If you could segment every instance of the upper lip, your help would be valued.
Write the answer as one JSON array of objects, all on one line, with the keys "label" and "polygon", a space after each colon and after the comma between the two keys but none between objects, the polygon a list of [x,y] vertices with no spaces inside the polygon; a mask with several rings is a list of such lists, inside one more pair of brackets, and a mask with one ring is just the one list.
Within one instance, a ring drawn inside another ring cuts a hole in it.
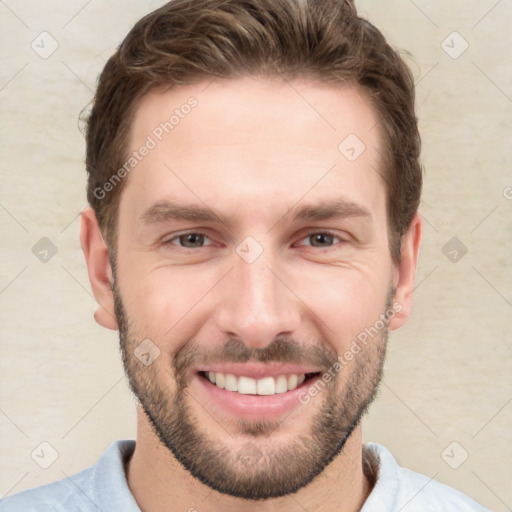
[{"label": "upper lip", "polygon": [[281,363],[259,363],[253,362],[251,363],[221,363],[201,366],[196,369],[197,372],[219,372],[225,374],[231,374],[237,377],[244,376],[256,379],[271,376],[276,378],[281,375],[317,373],[322,371],[315,367],[305,365],[301,365]]}]

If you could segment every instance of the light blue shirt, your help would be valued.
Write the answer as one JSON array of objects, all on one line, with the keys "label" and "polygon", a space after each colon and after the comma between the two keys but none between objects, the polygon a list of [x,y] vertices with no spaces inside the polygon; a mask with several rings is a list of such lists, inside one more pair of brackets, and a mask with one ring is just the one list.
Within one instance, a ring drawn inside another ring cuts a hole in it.
[{"label": "light blue shirt", "polygon": [[[125,465],[133,453],[136,442],[128,440],[114,442],[101,457],[95,465],[71,477],[7,497],[0,501],[0,512],[141,512],[128,486],[125,471]],[[360,512],[489,512],[488,510],[458,491],[425,476],[400,467],[389,451],[382,446],[374,443],[366,443],[363,448],[365,457],[377,468],[377,482]]]}]

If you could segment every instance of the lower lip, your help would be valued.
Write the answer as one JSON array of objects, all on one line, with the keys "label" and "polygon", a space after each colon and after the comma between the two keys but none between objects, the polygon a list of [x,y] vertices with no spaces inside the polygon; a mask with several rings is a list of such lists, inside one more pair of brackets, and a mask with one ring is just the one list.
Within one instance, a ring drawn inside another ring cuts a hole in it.
[{"label": "lower lip", "polygon": [[258,395],[242,394],[219,388],[201,375],[197,374],[194,378],[200,393],[223,410],[239,419],[254,420],[276,419],[283,415],[288,413],[301,404],[299,397],[312,385],[320,378],[320,374],[306,380],[299,386],[293,390],[272,395]]}]

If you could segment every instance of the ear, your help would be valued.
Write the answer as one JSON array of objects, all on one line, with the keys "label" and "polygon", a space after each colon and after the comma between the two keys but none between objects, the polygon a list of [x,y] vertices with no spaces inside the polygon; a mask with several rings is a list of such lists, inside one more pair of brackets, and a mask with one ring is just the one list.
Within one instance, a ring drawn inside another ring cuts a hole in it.
[{"label": "ear", "polygon": [[400,305],[400,310],[393,308],[397,311],[395,316],[390,320],[389,329],[394,330],[405,324],[410,315],[414,285],[421,239],[422,227],[422,220],[418,212],[413,219],[406,233],[402,238],[400,262],[395,266],[393,280],[393,284],[395,289],[394,302]]},{"label": "ear", "polygon": [[98,303],[94,316],[97,323],[109,329],[116,330],[118,329],[114,308],[114,300],[112,290],[112,271],[110,263],[108,248],[104,240],[95,214],[91,207],[84,209],[81,215],[81,225],[80,240],[87,266],[89,278],[93,293]]}]

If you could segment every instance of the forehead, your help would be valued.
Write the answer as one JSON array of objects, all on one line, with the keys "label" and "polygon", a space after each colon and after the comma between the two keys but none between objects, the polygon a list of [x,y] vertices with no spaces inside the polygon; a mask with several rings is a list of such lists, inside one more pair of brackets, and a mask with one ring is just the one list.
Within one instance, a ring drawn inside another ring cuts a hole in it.
[{"label": "forehead", "polygon": [[131,172],[124,195],[137,195],[140,208],[165,196],[186,195],[187,199],[218,204],[220,191],[224,202],[250,201],[254,208],[265,208],[272,202],[295,201],[306,194],[311,197],[344,190],[353,198],[370,202],[382,199],[384,184],[380,177],[382,145],[378,114],[366,94],[359,87],[346,85],[328,85],[305,79],[288,81],[278,78],[248,78],[219,80],[152,91],[142,98],[136,110],[131,128],[130,147],[133,152],[145,146],[150,147]]},{"label": "forehead", "polygon": [[[132,145],[142,141],[149,134],[173,139],[181,142],[190,135],[190,122],[182,122],[191,115],[195,138],[201,140],[207,135],[209,144],[230,144],[257,142],[261,140],[306,137],[314,145],[320,142],[325,146],[336,149],[342,135],[351,133],[356,135],[368,145],[378,144],[379,130],[379,116],[368,95],[360,86],[349,84],[323,84],[315,80],[302,78],[290,81],[275,77],[245,77],[238,79],[219,79],[202,82],[187,86],[163,87],[152,90],[139,101],[131,127],[131,139]],[[170,121],[171,129],[160,134],[159,125]],[[236,131],[227,131],[236,127]],[[172,138],[167,136],[172,131]]]}]

